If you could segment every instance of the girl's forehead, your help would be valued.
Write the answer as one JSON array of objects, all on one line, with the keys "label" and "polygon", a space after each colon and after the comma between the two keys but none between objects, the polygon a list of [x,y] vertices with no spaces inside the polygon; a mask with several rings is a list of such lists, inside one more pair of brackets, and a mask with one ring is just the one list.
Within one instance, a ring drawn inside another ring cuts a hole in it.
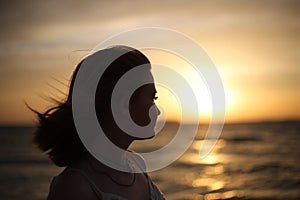
[{"label": "girl's forehead", "polygon": [[142,90],[147,93],[151,93],[152,94],[157,92],[155,86],[155,84],[154,83],[150,83],[148,84],[147,84],[141,87]]}]

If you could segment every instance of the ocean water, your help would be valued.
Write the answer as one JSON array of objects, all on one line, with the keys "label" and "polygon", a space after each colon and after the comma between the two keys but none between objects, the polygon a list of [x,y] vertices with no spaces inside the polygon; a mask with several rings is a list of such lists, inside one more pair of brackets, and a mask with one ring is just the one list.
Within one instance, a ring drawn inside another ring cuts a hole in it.
[{"label": "ocean water", "polygon": [[[300,122],[271,122],[269,123],[226,124],[221,136],[212,152],[205,159],[199,160],[199,151],[207,126],[201,125],[194,141],[187,151],[174,163],[160,170],[150,173],[151,177],[168,199],[172,200],[181,199],[250,199],[257,200],[280,199],[284,200],[293,199],[300,199]],[[54,166],[45,156],[37,150],[31,142],[31,134],[34,129],[33,127],[0,127],[0,200],[7,200],[37,200],[46,198],[52,177],[58,174],[63,169]],[[170,124],[152,140],[133,143],[132,149],[138,152],[145,152],[162,147],[172,139],[178,128],[178,124]]]}]

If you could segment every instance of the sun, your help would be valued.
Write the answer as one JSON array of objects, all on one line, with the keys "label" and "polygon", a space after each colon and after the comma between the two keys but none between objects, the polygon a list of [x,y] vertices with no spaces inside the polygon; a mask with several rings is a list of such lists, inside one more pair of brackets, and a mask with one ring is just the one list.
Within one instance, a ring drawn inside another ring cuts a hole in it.
[{"label": "sun", "polygon": [[[162,85],[156,84],[159,98],[157,102],[166,112],[167,119],[192,123],[197,123],[200,121],[209,123],[213,114],[212,113],[213,108],[211,96],[207,83],[200,73],[188,62],[179,56],[171,54],[172,53],[156,50],[147,50],[145,52],[151,61],[152,68],[151,70],[155,80],[163,80],[168,83],[167,87]],[[223,81],[226,102],[226,106],[225,110],[231,109],[232,103],[233,96],[231,91]],[[182,84],[178,77],[176,77],[164,70],[162,70],[163,66],[171,70],[186,82],[188,84]],[[224,109],[214,110],[221,116]],[[176,87],[176,91],[180,91],[180,97],[171,89]],[[188,113],[186,118],[182,119],[182,112]],[[192,104],[194,99],[197,105]],[[222,73],[219,73],[221,78],[222,80]]]}]

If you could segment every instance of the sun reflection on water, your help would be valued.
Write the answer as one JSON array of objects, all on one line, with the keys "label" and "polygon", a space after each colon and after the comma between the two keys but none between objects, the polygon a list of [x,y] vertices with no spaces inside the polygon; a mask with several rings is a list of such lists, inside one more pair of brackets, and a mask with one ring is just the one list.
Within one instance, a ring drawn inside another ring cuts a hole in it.
[{"label": "sun reflection on water", "polygon": [[224,167],[221,165],[215,165],[217,166],[213,166],[207,167],[205,168],[204,173],[207,175],[222,175],[220,174],[224,173]]},{"label": "sun reflection on water", "polygon": [[217,155],[207,155],[207,156],[201,159],[199,157],[199,163],[202,164],[216,164],[218,163],[218,159]]},{"label": "sun reflection on water", "polygon": [[237,192],[235,191],[226,191],[228,192],[218,193],[214,193],[206,194],[204,197],[204,199],[209,200],[213,200],[226,199],[230,199],[235,197],[236,195],[237,197]]},{"label": "sun reflection on water", "polygon": [[225,184],[225,182],[223,181],[219,181],[215,179],[211,178],[200,178],[198,179],[197,179],[192,182],[192,186],[195,187],[205,187],[209,188],[210,191],[220,190],[220,189],[224,188]]},{"label": "sun reflection on water", "polygon": [[[181,161],[194,164],[209,165],[216,165],[221,161],[218,155],[216,154],[212,154],[205,156],[207,157],[201,158],[200,158],[199,154],[193,153],[191,153],[184,156],[180,159]],[[216,170],[220,170],[222,169],[218,169]]]},{"label": "sun reflection on water", "polygon": [[226,199],[234,197],[237,194],[233,191],[223,191],[228,183],[228,178],[225,173],[224,163],[226,163],[226,159],[223,154],[219,153],[224,146],[226,146],[226,141],[222,139],[218,140],[213,149],[208,155],[204,157],[200,157],[199,150],[204,140],[198,140],[194,141],[190,149],[190,151],[180,158],[180,161],[185,164],[189,163],[189,166],[193,166],[196,171],[185,176],[185,183],[188,184],[194,188],[201,194],[203,199]]},{"label": "sun reflection on water", "polygon": [[[218,139],[218,140],[214,146],[213,148],[213,152],[217,152],[219,149],[224,147],[225,145],[226,147],[226,141],[222,139]],[[195,141],[194,141],[191,147],[192,149],[196,150],[200,150],[201,146],[202,145],[204,140],[197,140]]]},{"label": "sun reflection on water", "polygon": [[[215,145],[211,153],[206,156],[202,158],[200,158],[199,153],[200,152],[188,154],[184,160],[189,162],[192,163],[199,164],[212,165],[217,164],[221,162],[220,156],[218,153],[218,151],[226,145],[226,141],[221,139],[219,139]],[[203,143],[204,140],[197,140],[195,141],[194,141],[191,147],[191,149],[198,151]]]}]

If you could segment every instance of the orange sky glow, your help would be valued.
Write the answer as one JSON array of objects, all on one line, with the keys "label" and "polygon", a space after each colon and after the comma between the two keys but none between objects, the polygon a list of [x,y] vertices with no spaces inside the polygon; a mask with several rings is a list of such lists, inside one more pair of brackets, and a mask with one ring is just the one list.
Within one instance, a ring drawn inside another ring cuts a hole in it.
[{"label": "orange sky glow", "polygon": [[[158,1],[144,2],[123,1],[119,3],[92,1],[85,4],[80,1],[40,1],[31,0],[14,3],[8,1],[1,6],[0,61],[0,89],[1,93],[0,104],[0,124],[31,124],[35,121],[33,114],[25,107],[24,100],[35,109],[42,111],[50,105],[43,97],[48,96],[59,98],[64,97],[55,88],[67,92],[68,81],[77,62],[94,47],[99,43],[111,36],[120,32],[144,26],[153,26],[173,29],[182,33],[195,40],[200,46],[204,48],[215,64],[223,81],[226,97],[226,122],[237,122],[300,119],[300,66],[300,27],[299,14],[300,3],[296,1],[283,0],[251,1],[168,1],[162,2]],[[175,68],[181,73],[191,77],[190,67],[183,61],[169,54],[145,50],[144,53],[154,62],[159,62]],[[156,103],[165,108],[168,113],[168,120],[179,120],[180,110],[175,97],[162,87],[157,86],[159,99]],[[199,93],[200,118],[207,122],[211,114],[211,103],[204,86],[203,93]],[[193,82],[200,85],[204,83]],[[180,109],[188,109],[186,106]]]}]

